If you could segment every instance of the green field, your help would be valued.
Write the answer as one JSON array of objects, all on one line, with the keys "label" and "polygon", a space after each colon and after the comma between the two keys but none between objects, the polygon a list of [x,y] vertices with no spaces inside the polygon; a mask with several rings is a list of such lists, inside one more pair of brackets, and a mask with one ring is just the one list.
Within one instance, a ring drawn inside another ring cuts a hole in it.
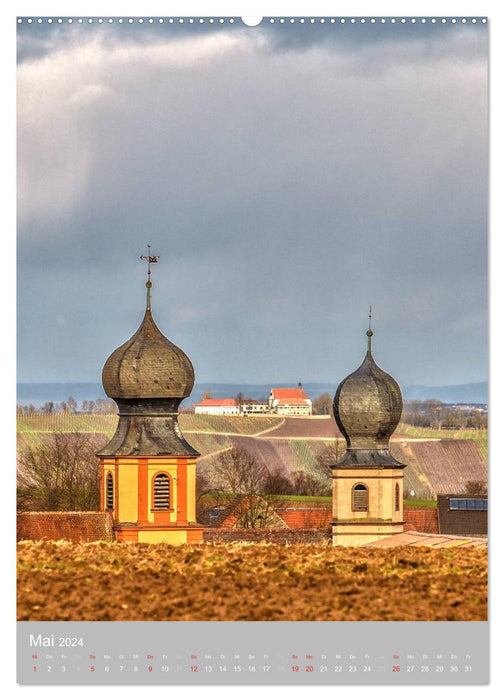
[{"label": "green field", "polygon": [[407,507],[422,507],[433,508],[437,507],[437,500],[429,500],[409,499],[405,499],[403,504]]}]

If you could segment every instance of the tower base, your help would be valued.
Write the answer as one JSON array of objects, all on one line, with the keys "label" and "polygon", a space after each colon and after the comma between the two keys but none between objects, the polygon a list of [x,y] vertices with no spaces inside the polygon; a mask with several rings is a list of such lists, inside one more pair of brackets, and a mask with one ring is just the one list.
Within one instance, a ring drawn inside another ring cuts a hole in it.
[{"label": "tower base", "polygon": [[333,546],[361,546],[403,532],[404,526],[404,522],[390,522],[376,521],[346,521],[332,522],[332,542]]},{"label": "tower base", "polygon": [[176,545],[201,543],[203,539],[203,527],[198,525],[190,526],[162,526],[158,525],[148,526],[140,526],[133,524],[126,523],[114,525],[114,529],[118,542],[160,543]]}]

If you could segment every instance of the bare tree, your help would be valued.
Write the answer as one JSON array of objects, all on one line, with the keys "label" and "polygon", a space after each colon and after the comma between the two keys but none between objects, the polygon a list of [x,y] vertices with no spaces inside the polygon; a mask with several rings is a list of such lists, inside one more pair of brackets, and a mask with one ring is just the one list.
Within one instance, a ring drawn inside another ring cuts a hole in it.
[{"label": "bare tree", "polygon": [[212,525],[212,518],[210,513],[214,513],[218,510],[223,510],[229,502],[229,498],[227,498],[219,491],[213,487],[207,474],[204,472],[201,464],[197,463],[196,468],[196,516],[197,522],[206,525]]},{"label": "bare tree", "polygon": [[312,411],[314,415],[333,415],[333,397],[328,393],[324,393],[313,400]]},{"label": "bare tree", "polygon": [[78,405],[75,399],[71,396],[69,396],[66,403],[70,412],[72,413],[76,413],[77,411]]},{"label": "bare tree", "polygon": [[103,414],[114,413],[117,411],[117,407],[114,401],[110,399],[97,398],[95,402],[96,406],[96,413]]},{"label": "bare tree", "polygon": [[245,400],[244,394],[241,392],[240,392],[236,395],[235,399],[237,404],[239,408],[240,414],[242,410],[242,405],[244,404]]},{"label": "bare tree", "polygon": [[321,480],[306,472],[302,471],[297,471],[292,474],[293,480],[293,490],[296,495],[311,496],[315,496],[326,495],[327,488],[326,490],[321,482]]},{"label": "bare tree", "polygon": [[99,508],[99,460],[95,453],[106,441],[106,436],[75,432],[77,433],[52,433],[44,437],[37,443],[27,442],[21,444],[18,457],[18,508],[25,510],[95,510]]},{"label": "bare tree", "polygon": [[231,493],[242,497],[236,506],[238,518],[237,525],[241,527],[254,528],[270,526],[278,519],[274,509],[279,505],[272,495],[267,493],[266,486],[270,473],[266,465],[257,459],[254,455],[239,447],[233,447],[232,449],[221,454],[213,467],[213,478],[218,490]]},{"label": "bare tree", "polygon": [[265,464],[256,459],[254,455],[239,447],[233,447],[232,449],[222,453],[218,456],[213,469],[213,474],[216,485],[220,490],[231,492],[235,494],[259,494],[264,492],[264,483],[269,474],[269,472]]},{"label": "bare tree", "polygon": [[288,495],[293,493],[293,485],[290,479],[284,475],[280,469],[276,468],[269,473],[265,480],[263,487],[264,493],[272,495]]},{"label": "bare tree", "polygon": [[465,485],[465,489],[464,493],[468,495],[487,495],[487,485],[484,481],[480,480],[480,481],[474,480],[476,481],[468,481]]},{"label": "bare tree", "polygon": [[278,524],[279,518],[276,513],[276,507],[280,506],[268,495],[250,494],[243,497],[236,510],[238,517],[237,526],[244,528],[252,528],[271,527]]},{"label": "bare tree", "polygon": [[331,476],[332,478],[332,466],[340,460],[345,451],[345,441],[337,439],[327,447],[318,455],[313,474],[308,473],[301,471],[295,472],[293,476],[294,492],[298,495],[317,495],[324,496],[331,495],[332,487]]}]

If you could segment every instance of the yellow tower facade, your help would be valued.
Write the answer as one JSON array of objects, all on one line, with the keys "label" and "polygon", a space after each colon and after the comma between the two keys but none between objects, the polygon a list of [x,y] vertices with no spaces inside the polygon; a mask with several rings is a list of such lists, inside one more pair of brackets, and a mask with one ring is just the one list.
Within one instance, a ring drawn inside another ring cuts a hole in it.
[{"label": "yellow tower facade", "polygon": [[167,457],[143,456],[145,457],[120,456],[113,458],[101,457],[101,509],[112,512],[117,539],[121,541],[148,542],[166,542],[172,544],[196,543],[202,541],[202,527],[196,525],[195,500],[196,467],[195,458],[171,456]]},{"label": "yellow tower facade", "polygon": [[121,541],[148,542],[164,542],[172,544],[196,543],[202,541],[203,529],[196,521],[196,458],[200,455],[185,441],[178,424],[178,408],[182,399],[190,395],[194,384],[194,372],[192,364],[185,353],[165,337],[154,322],[151,309],[151,291],[150,266],[158,260],[152,254],[142,257],[148,260],[147,303],[144,317],[140,326],[133,336],[110,355],[103,368],[102,380],[105,391],[118,405],[118,426],[112,439],[100,452],[100,477],[101,509],[112,513],[117,539]]},{"label": "yellow tower facade", "polygon": [[390,454],[389,439],[400,420],[402,409],[402,398],[399,386],[396,381],[375,363],[371,349],[371,339],[373,332],[369,328],[367,353],[361,366],[341,382],[336,392],[333,405],[335,419],[347,442],[347,451],[341,460],[332,466],[333,496],[332,540],[334,545],[359,546],[403,532],[403,471],[406,465],[400,463]]}]

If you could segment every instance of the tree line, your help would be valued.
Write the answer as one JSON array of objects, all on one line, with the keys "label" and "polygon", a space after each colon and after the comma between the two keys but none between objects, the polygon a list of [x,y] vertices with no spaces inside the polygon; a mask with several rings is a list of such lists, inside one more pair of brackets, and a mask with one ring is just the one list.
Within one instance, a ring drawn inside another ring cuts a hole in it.
[{"label": "tree line", "polygon": [[422,400],[408,400],[404,402],[402,420],[404,422],[417,427],[426,427],[438,429],[461,429],[465,428],[474,429],[487,429],[488,421],[487,413],[481,410],[471,409],[461,409],[434,399]]},{"label": "tree line", "polygon": [[70,395],[66,401],[59,402],[47,401],[37,409],[33,404],[25,405],[17,404],[17,413],[18,417],[33,414],[42,414],[65,413],[74,414],[78,413],[85,414],[109,414],[117,412],[117,407],[115,402],[111,399],[98,398],[94,400],[83,400],[80,406],[76,400]]},{"label": "tree line", "polygon": [[[426,427],[438,429],[462,428],[475,429],[486,429],[488,422],[487,412],[476,409],[461,409],[434,399],[425,400],[404,400],[401,421],[417,427]],[[327,392],[312,400],[312,411],[314,415],[333,415],[333,397]]]}]

